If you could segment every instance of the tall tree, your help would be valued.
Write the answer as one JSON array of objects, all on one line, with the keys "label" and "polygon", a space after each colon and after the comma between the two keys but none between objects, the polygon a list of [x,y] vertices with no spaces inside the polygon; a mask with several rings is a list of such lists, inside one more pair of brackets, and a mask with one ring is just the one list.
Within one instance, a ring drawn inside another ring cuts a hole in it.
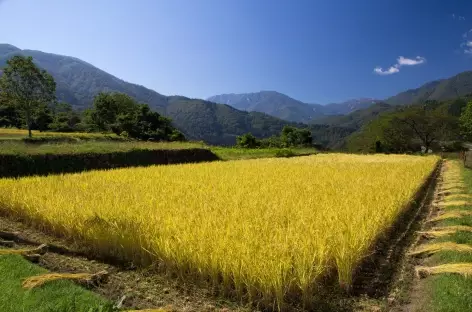
[{"label": "tall tree", "polygon": [[426,105],[419,105],[411,108],[402,113],[400,113],[396,120],[401,123],[411,130],[415,137],[420,140],[427,152],[433,143],[447,137],[454,125],[454,121],[452,117],[447,114],[447,112],[441,109],[433,109]]},{"label": "tall tree", "polygon": [[56,86],[53,77],[44,70],[39,69],[33,62],[32,57],[14,56],[7,61],[7,65],[3,70],[3,74],[0,78],[0,98],[6,99],[8,102],[13,104],[24,116],[28,129],[29,137],[33,136],[31,132],[34,118],[38,110],[56,100],[55,92]]}]

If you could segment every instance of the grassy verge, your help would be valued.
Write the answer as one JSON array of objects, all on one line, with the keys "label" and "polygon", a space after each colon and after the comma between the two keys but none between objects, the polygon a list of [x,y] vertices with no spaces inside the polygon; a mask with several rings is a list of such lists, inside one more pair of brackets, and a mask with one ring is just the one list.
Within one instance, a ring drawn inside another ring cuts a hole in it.
[{"label": "grassy verge", "polygon": [[[472,311],[472,279],[456,274],[441,274],[431,276],[427,282],[428,289],[430,290],[430,305],[423,311],[451,312]],[[445,210],[472,210],[472,199],[468,198],[472,192],[472,170],[464,168],[459,160],[450,160],[451,165],[459,169],[456,175],[446,175],[443,183],[447,184],[451,183],[450,190],[451,194],[445,197],[444,203],[457,203],[457,205],[446,206]],[[451,263],[472,263],[472,253],[453,251],[440,251],[425,261],[428,266],[432,266]],[[458,231],[456,233],[436,239],[432,242],[451,242],[472,245],[472,233],[468,232]],[[442,227],[463,225],[468,226],[472,226],[472,215],[459,218],[447,219],[437,223],[434,225]],[[459,188],[453,187],[462,184],[463,188]],[[456,181],[461,181],[458,185]]]},{"label": "grassy verge", "polygon": [[131,141],[85,141],[76,143],[64,142],[36,144],[27,143],[20,141],[4,140],[2,141],[0,136],[0,154],[19,155],[59,154],[99,153],[126,152],[132,150],[175,150],[199,148],[204,148],[209,149],[221,159],[226,160],[249,159],[258,158],[277,157],[298,156],[315,154],[317,150],[313,148],[304,148],[282,149],[277,148],[257,149],[247,149],[228,147],[210,147],[201,142],[153,142]]},{"label": "grassy verge", "polygon": [[46,270],[25,260],[21,256],[13,255],[0,256],[0,311],[5,312],[31,311],[40,312],[105,312],[112,311],[112,307],[111,303],[95,294],[68,281],[56,281],[50,282],[40,287],[29,290],[23,289],[21,285],[23,279],[32,276],[47,273]]},{"label": "grassy verge", "polygon": [[[91,133],[77,132],[69,132],[65,133],[57,132],[41,132],[33,129],[32,134],[33,138],[38,138],[36,139],[45,138],[70,138],[86,140],[112,139],[117,139],[121,137],[115,134]],[[0,128],[0,140],[20,140],[24,139],[28,137],[28,131],[23,129],[9,128]]]},{"label": "grassy verge", "polygon": [[254,149],[249,149],[226,147],[210,147],[211,151],[219,157],[220,159],[225,160],[251,159],[258,158],[281,157],[294,156],[299,156],[316,154],[317,150],[313,148],[302,148],[284,149],[276,148]]},{"label": "grassy verge", "polygon": [[100,153],[126,152],[133,150],[170,150],[198,148],[202,148],[203,144],[201,143],[185,142],[151,142],[129,141],[124,142],[104,141],[92,141],[77,143],[58,143],[32,144],[16,141],[0,141],[0,154],[9,154],[18,155],[23,154],[28,155],[51,154],[59,154]]}]

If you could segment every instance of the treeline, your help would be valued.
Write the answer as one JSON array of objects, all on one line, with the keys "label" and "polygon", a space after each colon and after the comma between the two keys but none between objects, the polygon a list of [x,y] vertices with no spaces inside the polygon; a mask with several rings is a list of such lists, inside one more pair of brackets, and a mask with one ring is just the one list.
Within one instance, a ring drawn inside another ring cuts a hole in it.
[{"label": "treeline", "polygon": [[469,97],[446,101],[426,101],[422,103],[397,108],[395,111],[382,114],[377,118],[367,124],[358,132],[350,136],[347,140],[347,149],[352,152],[403,153],[423,151],[453,151],[462,149],[462,142],[472,139],[472,104]]},{"label": "treeline", "polygon": [[258,139],[250,133],[245,134],[237,137],[236,140],[236,146],[243,148],[278,148],[301,147],[314,147],[313,143],[312,132],[308,129],[303,129],[290,126],[285,126],[282,130],[279,136],[273,136],[269,138],[262,139]]},{"label": "treeline", "polygon": [[185,140],[185,136],[173,126],[171,120],[151,110],[148,104],[139,103],[129,96],[121,93],[100,93],[95,97],[92,108],[81,112],[74,110],[70,104],[58,102],[56,96],[56,84],[52,76],[45,71],[38,68],[31,57],[15,56],[8,60],[0,79],[0,127],[6,127],[27,128],[31,138],[31,130],[67,132],[112,132],[119,135],[141,140],[170,141],[180,141]]}]

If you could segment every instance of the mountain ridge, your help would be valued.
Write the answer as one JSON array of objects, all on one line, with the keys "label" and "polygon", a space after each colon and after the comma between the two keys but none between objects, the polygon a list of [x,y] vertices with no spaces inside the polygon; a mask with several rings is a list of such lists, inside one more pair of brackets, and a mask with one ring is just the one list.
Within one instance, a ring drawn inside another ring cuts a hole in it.
[{"label": "mountain ridge", "polygon": [[249,132],[259,137],[267,137],[279,134],[284,126],[289,125],[300,127],[309,127],[313,131],[314,142],[324,142],[327,147],[337,144],[352,131],[335,127],[294,123],[261,113],[241,111],[227,105],[218,104],[199,99],[192,99],[182,96],[166,96],[140,85],[129,83],[110,74],[89,63],[73,57],[33,50],[23,50],[7,44],[0,44],[0,68],[4,66],[6,60],[16,55],[32,56],[35,63],[53,76],[57,85],[56,91],[58,100],[67,102],[72,105],[74,109],[82,110],[91,107],[94,97],[100,92],[108,92],[112,91],[126,93],[140,102],[149,104],[152,109],[172,119],[175,126],[185,134],[187,138],[194,140],[202,140],[208,143],[218,145],[235,145],[237,136]]}]

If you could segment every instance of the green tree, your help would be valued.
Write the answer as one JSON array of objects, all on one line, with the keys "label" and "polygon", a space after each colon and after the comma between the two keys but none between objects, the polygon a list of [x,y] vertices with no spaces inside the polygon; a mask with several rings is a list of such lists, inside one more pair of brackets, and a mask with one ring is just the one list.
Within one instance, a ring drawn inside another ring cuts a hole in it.
[{"label": "green tree", "polygon": [[118,116],[121,115],[121,119],[125,115],[134,113],[137,109],[137,105],[136,101],[126,94],[120,93],[107,93],[101,92],[94,98],[93,109],[89,113],[91,123],[100,131],[111,131],[117,121]]},{"label": "green tree", "polygon": [[45,106],[57,100],[55,95],[56,85],[53,77],[44,70],[39,69],[33,62],[32,57],[14,56],[7,61],[7,65],[3,69],[3,74],[0,78],[0,97],[13,104],[24,117],[28,129],[29,137],[33,136],[31,132],[35,116]]},{"label": "green tree", "polygon": [[307,146],[312,146],[312,132],[308,129],[301,129],[290,126],[284,126],[281,133],[281,142],[284,147]]},{"label": "green tree", "polygon": [[125,134],[130,137],[142,140],[168,141],[173,140],[184,141],[185,137],[182,133],[173,127],[171,119],[165,117],[156,112],[152,111],[148,104],[140,104],[126,94],[118,93],[100,93],[95,98],[93,108],[85,113],[84,120],[90,124],[89,129],[94,129],[102,131],[111,131],[119,135]]},{"label": "green tree", "polygon": [[53,119],[49,126],[50,130],[61,132],[70,132],[84,130],[81,127],[81,118],[80,114],[76,111],[74,111],[71,105],[67,103],[61,102],[56,105],[53,109]]},{"label": "green tree", "polygon": [[236,138],[236,144],[238,147],[245,148],[256,148],[260,146],[260,143],[255,136],[250,133],[246,133]]},{"label": "green tree", "polygon": [[436,105],[439,103],[431,103],[428,105],[416,105],[400,109],[394,113],[385,114],[374,120],[362,128],[360,132],[351,135],[347,141],[347,146],[350,151],[359,152],[378,152],[401,153],[419,149],[419,144],[423,145],[426,149],[430,149],[432,144],[444,139],[455,139],[458,132],[455,125],[458,118],[448,113],[448,106]]},{"label": "green tree", "polygon": [[454,128],[454,118],[448,115],[446,111],[440,108],[436,109],[431,108],[426,105],[418,105],[413,107],[398,115],[397,120],[409,129],[414,136],[421,141],[422,145],[426,148],[426,152],[430,148],[432,144],[449,136]]}]

